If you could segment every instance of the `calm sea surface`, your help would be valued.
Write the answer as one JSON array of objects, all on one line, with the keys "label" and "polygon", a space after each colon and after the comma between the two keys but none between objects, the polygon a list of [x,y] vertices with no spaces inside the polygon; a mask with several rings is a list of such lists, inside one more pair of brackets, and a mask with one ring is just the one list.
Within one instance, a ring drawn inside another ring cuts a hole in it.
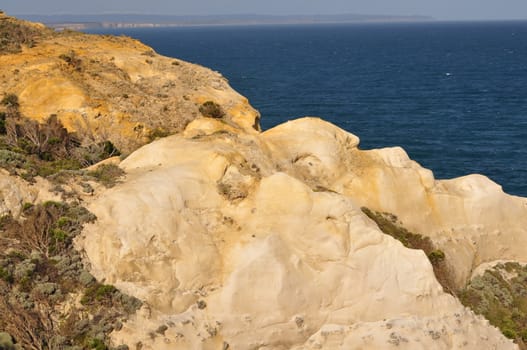
[{"label": "calm sea surface", "polygon": [[200,64],[221,72],[235,89],[247,97],[262,114],[262,127],[266,129],[290,119],[308,115],[321,117],[359,136],[363,149],[400,145],[423,166],[433,170],[436,178],[449,178],[480,172],[502,185],[505,192],[527,197],[527,22],[482,22],[477,23],[454,23],[223,27],[204,27],[104,30],[105,33],[130,35],[153,47],[158,53]]}]

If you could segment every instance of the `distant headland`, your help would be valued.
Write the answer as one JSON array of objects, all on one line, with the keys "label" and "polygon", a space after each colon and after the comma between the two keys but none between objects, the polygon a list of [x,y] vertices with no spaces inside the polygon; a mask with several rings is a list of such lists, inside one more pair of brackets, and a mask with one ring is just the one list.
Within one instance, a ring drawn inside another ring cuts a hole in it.
[{"label": "distant headland", "polygon": [[270,25],[299,24],[326,24],[349,23],[372,23],[395,22],[413,22],[434,21],[432,17],[412,15],[407,16],[370,15],[352,14],[330,15],[225,15],[199,16],[163,15],[119,14],[102,14],[100,15],[19,15],[20,18],[43,23],[50,27],[60,30],[65,29],[81,30],[86,29],[109,28],[137,28],[193,26],[238,25]]}]

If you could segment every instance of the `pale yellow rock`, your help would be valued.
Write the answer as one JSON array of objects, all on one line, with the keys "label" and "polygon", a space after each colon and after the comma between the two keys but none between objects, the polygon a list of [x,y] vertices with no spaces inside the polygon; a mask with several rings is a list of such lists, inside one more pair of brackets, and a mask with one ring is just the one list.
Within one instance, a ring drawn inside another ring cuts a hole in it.
[{"label": "pale yellow rock", "polygon": [[[406,339],[411,349],[445,349],[462,344],[468,349],[494,348],[515,349],[514,345],[486,322],[465,309],[456,299],[444,292],[434,277],[431,265],[422,251],[406,249],[397,241],[383,234],[362,212],[354,197],[321,188],[344,188],[345,169],[370,164],[383,164],[384,158],[357,150],[358,138],[318,119],[306,119],[280,126],[261,135],[214,131],[216,126],[196,121],[186,136],[170,136],[140,148],[119,164],[128,174],[125,182],[94,198],[87,206],[99,219],[87,226],[76,245],[85,252],[95,276],[147,302],[142,310],[112,336],[114,343],[132,346],[140,342],[144,349],[216,349],[228,346],[233,349],[352,348],[390,348]],[[397,157],[387,158],[394,167],[417,166],[404,157],[404,152],[397,150]],[[417,170],[409,179],[430,179],[427,171]],[[169,326],[163,335],[155,332],[161,325]]]},{"label": "pale yellow rock", "polygon": [[225,113],[223,120],[237,129],[256,134],[259,129],[259,113],[251,107],[248,101],[229,86],[227,80],[218,73],[201,66],[156,54],[151,48],[131,38],[91,35],[66,31],[61,33],[46,29],[42,26],[9,18],[7,20],[42,31],[42,35],[35,40],[34,45],[23,47],[20,53],[0,53],[0,96],[13,93],[19,97],[20,111],[23,115],[41,122],[55,113],[69,131],[75,131],[83,136],[94,135],[98,141],[111,140],[123,153],[129,153],[152,139],[157,132],[170,133],[182,132],[188,123],[201,116],[199,108],[205,101],[212,101],[220,105]]},{"label": "pale yellow rock", "polygon": [[0,172],[0,217],[6,215],[11,214],[16,220],[20,217],[24,204],[28,203],[32,204],[52,200],[59,200],[58,196],[53,194],[50,189],[51,185],[46,181],[39,177],[35,178],[35,183],[31,184],[17,177],[9,175],[3,168]]},{"label": "pale yellow rock", "polygon": [[[421,167],[414,161],[410,160],[404,150],[398,147],[366,151],[351,148],[348,133],[328,123],[318,122],[318,127],[312,127],[316,120],[308,117],[287,123],[265,132],[261,135],[272,144],[271,148],[276,149],[277,161],[291,174],[310,183],[319,184],[352,198],[360,205],[381,212],[393,213],[407,229],[430,237],[438,247],[444,251],[454,273],[458,287],[462,287],[467,281],[473,269],[483,263],[500,259],[526,262],[527,256],[524,248],[527,244],[527,199],[504,194],[500,186],[481,175],[472,175],[450,180],[435,180],[431,171]],[[306,164],[298,164],[295,160],[300,155],[307,159],[332,159],[338,156],[338,161],[311,161],[306,171]],[[293,129],[306,136],[306,141],[297,140],[298,136],[288,137]],[[312,131],[305,133],[310,126]]]},{"label": "pale yellow rock", "polygon": [[[480,318],[474,319],[468,310],[463,310],[458,313],[440,318],[422,318],[414,317],[400,318],[375,322],[363,322],[351,326],[330,324],[323,327],[309,338],[304,345],[292,348],[293,350],[308,349],[372,350],[391,349],[417,349],[421,350],[436,349],[448,350],[455,349],[512,349],[516,347],[504,338],[501,342],[495,342],[501,335],[497,329],[489,330],[488,322]],[[454,326],[466,321],[470,319],[463,328]]]}]

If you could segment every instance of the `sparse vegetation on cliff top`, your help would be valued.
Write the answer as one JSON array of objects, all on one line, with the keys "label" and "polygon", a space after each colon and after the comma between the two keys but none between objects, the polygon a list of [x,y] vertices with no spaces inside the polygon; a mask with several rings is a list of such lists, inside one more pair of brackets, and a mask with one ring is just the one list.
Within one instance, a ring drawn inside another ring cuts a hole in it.
[{"label": "sparse vegetation on cliff top", "polygon": [[[14,175],[18,175],[31,182],[35,176],[50,177],[62,171],[78,170],[96,163],[113,156],[120,155],[119,151],[109,140],[102,140],[92,133],[81,134],[80,132],[72,133],[68,132],[56,115],[51,115],[42,123],[27,118],[19,112],[18,97],[14,94],[8,94],[0,101],[6,112],[0,112],[0,167],[4,168]],[[113,185],[117,177],[124,173],[110,167],[105,167],[85,174],[101,181],[106,185]]]}]

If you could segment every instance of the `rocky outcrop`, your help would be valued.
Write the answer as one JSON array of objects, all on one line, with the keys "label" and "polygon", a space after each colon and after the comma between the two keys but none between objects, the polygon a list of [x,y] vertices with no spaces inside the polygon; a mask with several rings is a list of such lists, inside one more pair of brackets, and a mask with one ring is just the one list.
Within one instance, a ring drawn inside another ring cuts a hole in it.
[{"label": "rocky outcrop", "polygon": [[[463,307],[458,300],[443,291],[434,276],[430,263],[422,251],[406,249],[399,242],[384,234],[360,211],[360,206],[369,203],[364,199],[371,190],[366,181],[374,181],[367,169],[374,166],[387,173],[403,164],[409,164],[406,186],[418,188],[425,176],[434,184],[432,174],[405,158],[403,151],[362,151],[357,148],[358,138],[318,119],[307,118],[287,123],[258,135],[235,132],[204,117],[192,122],[183,134],[159,140],[134,152],[120,165],[128,174],[125,182],[94,199],[89,207],[99,220],[87,228],[78,244],[91,263],[94,275],[145,301],[148,307],[113,336],[116,343],[142,344],[143,348],[159,349],[175,347],[209,349],[223,346],[242,349],[337,348],[390,348],[401,344],[408,348],[515,348],[495,328]],[[360,186],[363,197],[353,194]]]},{"label": "rocky outcrop", "polygon": [[11,215],[15,218],[19,218],[25,204],[28,205],[37,202],[42,202],[50,200],[55,200],[59,197],[51,192],[51,188],[52,186],[46,181],[40,178],[36,182],[35,184],[29,184],[25,181],[8,174],[4,170],[0,170],[0,217],[7,215]]},{"label": "rocky outcrop", "polygon": [[[225,78],[218,73],[197,65],[158,55],[149,47],[131,38],[90,35],[67,31],[54,32],[37,25],[2,16],[0,20],[0,27],[4,22],[7,27],[2,29],[11,32],[16,28],[22,28],[22,35],[16,38],[22,51],[0,50],[0,95],[13,94],[19,96],[20,110],[25,116],[41,121],[55,113],[69,131],[77,131],[81,134],[94,135],[102,140],[111,140],[118,148],[127,153],[159,136],[182,131],[189,122],[201,115],[199,107],[208,100],[219,104],[225,112],[224,120],[237,128],[249,132],[259,130],[259,115],[248,103],[246,99],[230,88]],[[23,40],[30,32],[32,40]]]},{"label": "rocky outcrop", "polygon": [[[334,191],[350,197],[358,204],[380,212],[390,213],[397,216],[402,225],[411,230],[428,236],[446,255],[455,278],[456,285],[460,288],[466,284],[473,270],[481,264],[501,259],[525,262],[526,256],[523,248],[527,242],[527,199],[508,195],[503,192],[500,186],[481,175],[472,175],[450,180],[436,180],[431,171],[410,160],[404,150],[398,147],[366,151],[350,149],[341,132],[330,126],[309,129],[305,126],[318,122],[314,120],[299,120],[282,125],[263,133],[267,138],[271,138],[275,147],[274,154],[279,154],[279,162],[288,172],[305,181],[314,181]],[[323,133],[329,135],[321,142],[305,140],[320,140]],[[297,136],[290,136],[295,130],[299,131]]]}]

